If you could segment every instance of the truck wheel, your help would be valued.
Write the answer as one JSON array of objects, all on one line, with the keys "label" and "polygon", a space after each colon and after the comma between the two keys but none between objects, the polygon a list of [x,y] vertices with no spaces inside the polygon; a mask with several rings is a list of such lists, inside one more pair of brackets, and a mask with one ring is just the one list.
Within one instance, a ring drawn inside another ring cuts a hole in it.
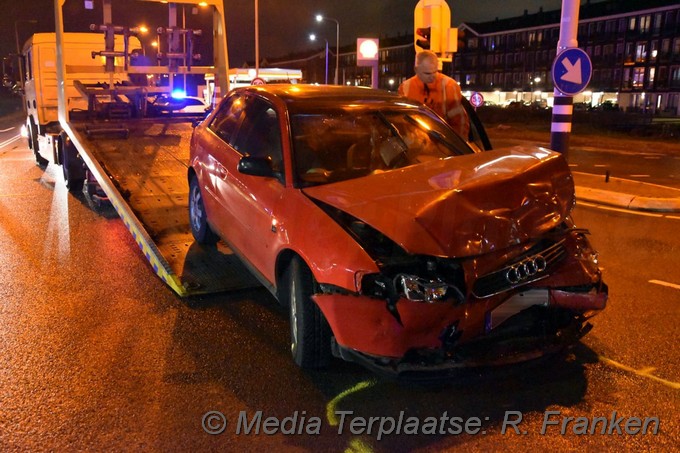
[{"label": "truck wheel", "polygon": [[26,124],[27,132],[28,138],[27,136],[28,147],[33,151],[37,165],[44,168],[48,165],[49,161],[40,155],[39,150],[38,133],[37,128],[32,119],[29,119]]},{"label": "truck wheel", "polygon": [[217,243],[219,238],[212,230],[207,222],[207,217],[197,177],[193,176],[190,180],[189,209],[190,224],[193,237],[199,244],[208,245],[213,245]]},{"label": "truck wheel", "polygon": [[326,368],[330,362],[331,350],[330,340],[331,334],[330,328],[323,314],[311,297],[317,285],[311,272],[301,259],[296,257],[290,263],[285,274],[285,281],[287,285],[290,319],[291,353],[296,364],[302,368],[309,369]]},{"label": "truck wheel", "polygon": [[61,162],[64,179],[69,192],[73,192],[82,191],[86,175],[84,163],[82,161],[79,157],[78,152],[68,136],[68,135],[62,132],[60,135],[61,151],[60,162]]}]

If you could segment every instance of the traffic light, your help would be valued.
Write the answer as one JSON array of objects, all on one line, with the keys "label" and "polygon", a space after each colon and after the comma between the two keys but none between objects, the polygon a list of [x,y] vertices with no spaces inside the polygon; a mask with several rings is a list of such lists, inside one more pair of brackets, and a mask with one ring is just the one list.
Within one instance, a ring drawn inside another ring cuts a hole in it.
[{"label": "traffic light", "polygon": [[415,36],[415,45],[417,50],[431,50],[431,27],[424,27],[422,28],[417,28]]}]

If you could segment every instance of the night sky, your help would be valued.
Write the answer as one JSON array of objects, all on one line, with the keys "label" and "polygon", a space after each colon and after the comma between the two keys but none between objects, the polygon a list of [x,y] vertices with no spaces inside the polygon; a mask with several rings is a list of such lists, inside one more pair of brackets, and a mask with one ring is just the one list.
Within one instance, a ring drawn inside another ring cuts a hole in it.
[{"label": "night sky", "polygon": [[[336,26],[334,22],[317,23],[314,19],[315,14],[320,13],[340,21],[340,45],[354,43],[357,37],[381,37],[412,33],[413,10],[418,0],[345,0],[341,1],[319,0],[259,0],[260,22],[260,57],[278,58],[292,53],[322,47],[309,41],[309,33],[316,33],[323,44],[323,38],[327,38],[332,49],[335,45]],[[15,52],[15,23],[18,24],[20,40],[22,44],[31,33],[41,31],[54,31],[53,0],[0,0],[0,57]],[[456,26],[462,22],[479,22],[521,15],[525,9],[534,14],[542,6],[544,10],[560,9],[562,0],[448,0],[451,11],[452,25]],[[225,0],[230,66],[241,67],[245,61],[254,61],[254,0]],[[127,24],[124,13],[116,9],[114,0],[114,23]],[[80,14],[77,20],[83,22],[102,21],[100,16]],[[82,11],[83,0],[67,0],[66,4],[75,10]],[[151,22],[152,18],[144,16],[144,10],[135,10],[140,22]],[[24,22],[28,20],[38,20],[35,24]],[[99,5],[102,0],[95,0]]]}]

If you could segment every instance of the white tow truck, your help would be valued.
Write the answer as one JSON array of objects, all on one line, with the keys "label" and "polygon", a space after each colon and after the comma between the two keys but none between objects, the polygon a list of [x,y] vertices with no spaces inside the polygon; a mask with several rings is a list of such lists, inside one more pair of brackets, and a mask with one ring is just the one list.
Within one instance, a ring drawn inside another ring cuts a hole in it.
[{"label": "white tow truck", "polygon": [[[84,185],[92,194],[96,190],[110,201],[129,230],[156,274],[180,296],[186,296],[254,286],[257,282],[226,246],[209,249],[194,243],[189,227],[187,174],[190,139],[195,118],[162,114],[151,115],[153,98],[158,95],[169,95],[185,74],[210,74],[218,97],[228,91],[228,70],[224,2],[220,0],[193,1],[187,0],[115,0],[115,7],[129,18],[137,8],[154,8],[154,18],[168,17],[168,25],[157,28],[158,60],[151,64],[139,65],[139,55],[145,56],[139,28],[116,24],[112,0],[87,1],[77,0],[55,0],[55,33],[36,34],[24,45],[26,124],[29,147],[34,151],[38,165],[62,165],[65,182],[71,192],[81,191]],[[212,13],[212,31],[186,28],[186,8],[200,8],[199,14]],[[75,24],[74,16],[91,17],[98,13],[104,16],[102,23],[90,25],[89,32],[64,31],[66,10],[66,23]],[[194,65],[199,38],[202,46],[212,50],[212,64],[205,66]],[[148,80],[168,80],[167,85],[149,84]]]}]

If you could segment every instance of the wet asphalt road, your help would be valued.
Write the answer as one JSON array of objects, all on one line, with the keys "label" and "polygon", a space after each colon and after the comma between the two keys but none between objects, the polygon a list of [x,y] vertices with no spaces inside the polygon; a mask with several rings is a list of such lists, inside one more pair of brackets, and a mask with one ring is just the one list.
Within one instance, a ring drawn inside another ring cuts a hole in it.
[{"label": "wet asphalt road", "polygon": [[[508,450],[671,450],[680,444],[680,235],[680,214],[651,216],[581,205],[574,212],[577,224],[591,228],[611,290],[610,306],[593,321],[594,330],[570,353],[535,364],[471,376],[429,388],[382,381],[357,366],[336,361],[328,371],[308,373],[295,368],[288,354],[288,316],[264,289],[181,300],[155,276],[121,221],[110,208],[98,209],[83,195],[68,195],[58,168],[39,169],[21,140],[0,150],[0,451],[130,450],[239,451],[269,450],[330,451],[439,451],[462,447],[471,451]],[[284,429],[298,428],[303,434],[236,434],[241,413],[250,424],[260,409],[265,417],[290,418]],[[559,425],[543,425],[547,413],[551,421],[563,422],[566,417],[625,418],[608,434],[573,434],[574,422],[567,420],[564,436]],[[386,434],[378,441],[378,423],[398,419],[401,412],[419,421],[421,434]],[[658,434],[625,435],[625,422],[631,418],[657,417],[661,425]],[[436,417],[436,426],[454,416],[468,422],[468,434],[438,434],[439,427],[424,428],[428,417]],[[217,410],[228,420],[222,434],[207,434],[221,429],[219,414],[204,415]],[[515,420],[522,414],[517,432],[503,421]],[[351,411],[338,435],[341,411]],[[359,422],[380,416],[370,430]],[[356,419],[353,433],[348,419]]]}]

